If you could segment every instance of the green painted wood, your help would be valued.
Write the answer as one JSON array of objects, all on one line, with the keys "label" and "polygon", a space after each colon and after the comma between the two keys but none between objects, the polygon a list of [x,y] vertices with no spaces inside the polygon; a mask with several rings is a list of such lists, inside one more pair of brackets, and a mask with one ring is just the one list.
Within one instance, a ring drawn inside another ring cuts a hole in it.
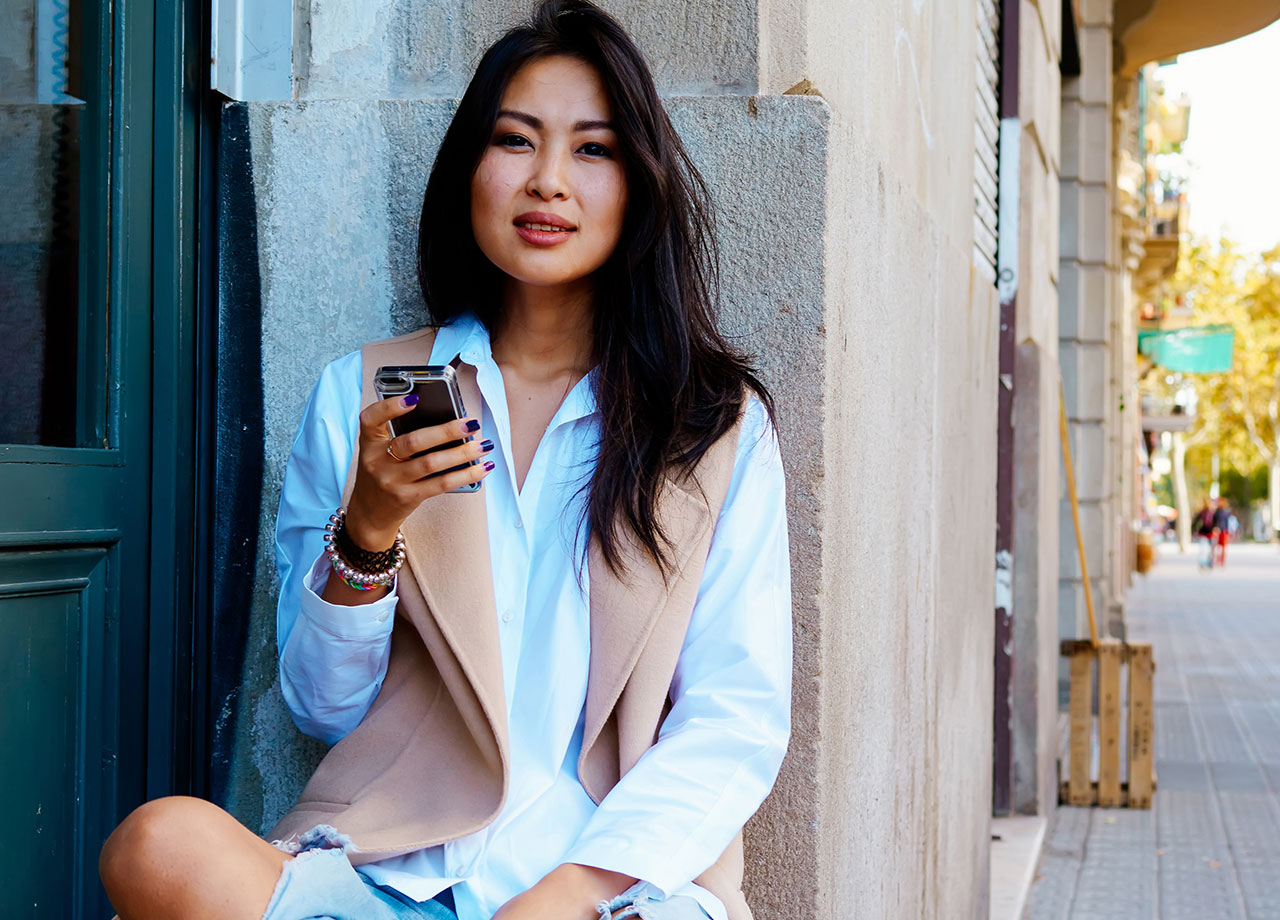
[{"label": "green painted wood", "polygon": [[154,250],[151,282],[155,302],[171,308],[153,311],[152,413],[157,422],[152,444],[151,509],[152,550],[150,591],[153,605],[173,612],[169,617],[152,617],[148,642],[152,652],[149,665],[148,797],[174,792],[201,792],[192,779],[192,725],[201,721],[200,655],[194,647],[195,535],[199,530],[194,499],[198,474],[212,475],[212,457],[202,458],[196,450],[196,421],[200,396],[196,389],[197,320],[198,164],[202,139],[201,85],[184,78],[184,72],[208,73],[207,68],[191,68],[190,61],[203,60],[201,40],[206,3],[157,0],[155,7],[154,72],[168,77],[156,80],[153,124]]},{"label": "green painted wood", "polygon": [[83,93],[90,101],[82,134],[81,265],[78,316],[77,448],[0,445],[0,737],[0,813],[6,817],[6,862],[0,870],[0,917],[105,920],[112,914],[96,874],[101,843],[126,813],[149,798],[189,789],[190,668],[181,665],[192,658],[193,412],[196,301],[194,287],[197,83],[203,7],[177,0],[85,0],[81,19],[87,56]]},{"label": "green painted wood", "polygon": [[[100,797],[110,755],[109,740],[100,729],[114,720],[114,702],[90,691],[99,682],[102,666],[114,653],[106,647],[107,549],[89,548],[0,554],[0,701],[0,777],[0,814],[6,815],[6,836],[23,844],[6,848],[6,880],[0,898],[5,916],[56,917],[94,916],[84,911],[85,902],[94,900],[93,892],[77,882],[94,871],[97,855],[95,842],[85,836],[85,805]],[[62,883],[53,883],[52,867],[61,867]]]}]

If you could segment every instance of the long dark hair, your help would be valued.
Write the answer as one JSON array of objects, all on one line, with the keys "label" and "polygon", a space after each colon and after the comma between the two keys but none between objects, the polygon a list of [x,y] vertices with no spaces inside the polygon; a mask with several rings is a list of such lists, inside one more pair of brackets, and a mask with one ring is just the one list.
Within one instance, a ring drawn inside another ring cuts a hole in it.
[{"label": "long dark hair", "polygon": [[716,327],[714,294],[718,280],[718,258],[706,186],[669,121],[642,55],[617,21],[587,0],[543,0],[528,23],[508,31],[483,56],[440,147],[424,196],[418,243],[418,277],[432,323],[445,324],[464,311],[473,311],[492,331],[495,327],[505,277],[476,245],[470,222],[471,177],[491,138],[504,91],[517,70],[532,61],[558,54],[580,59],[597,69],[608,97],[625,164],[629,202],[620,242],[594,279],[594,358],[598,371],[594,387],[602,428],[597,463],[588,488],[586,520],[611,570],[622,574],[622,543],[628,532],[666,575],[670,573],[671,547],[655,514],[665,477],[685,480],[709,448],[738,421],[747,392],[756,394],[772,417],[772,400],[745,357],[727,343]]}]

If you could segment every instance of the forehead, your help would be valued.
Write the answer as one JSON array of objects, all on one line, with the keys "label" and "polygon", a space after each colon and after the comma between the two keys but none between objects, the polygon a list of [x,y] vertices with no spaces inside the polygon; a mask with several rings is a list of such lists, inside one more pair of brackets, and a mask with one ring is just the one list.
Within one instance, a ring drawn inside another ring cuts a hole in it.
[{"label": "forehead", "polygon": [[553,56],[532,61],[520,68],[512,78],[503,95],[501,107],[533,115],[546,122],[588,120],[607,120],[611,115],[609,103],[602,80],[594,67],[578,59],[564,56]]}]

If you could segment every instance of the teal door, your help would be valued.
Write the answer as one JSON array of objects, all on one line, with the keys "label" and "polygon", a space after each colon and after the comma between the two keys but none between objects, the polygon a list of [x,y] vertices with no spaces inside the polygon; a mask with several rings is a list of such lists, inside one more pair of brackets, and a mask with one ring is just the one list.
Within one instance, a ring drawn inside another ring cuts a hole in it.
[{"label": "teal door", "polygon": [[149,0],[0,0],[0,229],[0,809],[6,833],[0,867],[0,916],[18,918],[110,918],[95,866],[102,842],[124,813],[147,798],[182,787],[176,764],[186,695],[174,665],[190,653],[179,598],[189,587],[190,556],[176,527],[190,540],[189,479],[179,469],[191,426],[156,411],[190,390],[190,256],[194,238],[180,220],[192,201],[191,122],[184,114],[182,7]]}]

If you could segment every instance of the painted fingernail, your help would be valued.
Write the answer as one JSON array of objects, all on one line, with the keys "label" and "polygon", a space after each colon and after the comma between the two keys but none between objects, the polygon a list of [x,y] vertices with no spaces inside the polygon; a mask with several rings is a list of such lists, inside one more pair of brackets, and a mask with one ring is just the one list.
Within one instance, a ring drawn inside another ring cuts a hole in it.
[{"label": "painted fingernail", "polygon": [[402,398],[403,405],[407,408],[411,408],[417,404],[419,400],[418,395],[411,393]]},{"label": "painted fingernail", "polygon": [[491,440],[486,439],[480,443],[480,448],[482,452],[488,452],[493,450],[495,445]]},{"label": "painted fingernail", "polygon": [[477,419],[473,419],[466,421],[465,430],[472,433],[479,431],[481,427],[481,423]]},{"label": "painted fingernail", "polygon": [[491,472],[495,467],[494,462],[490,461],[485,461],[483,465],[486,472]]}]

